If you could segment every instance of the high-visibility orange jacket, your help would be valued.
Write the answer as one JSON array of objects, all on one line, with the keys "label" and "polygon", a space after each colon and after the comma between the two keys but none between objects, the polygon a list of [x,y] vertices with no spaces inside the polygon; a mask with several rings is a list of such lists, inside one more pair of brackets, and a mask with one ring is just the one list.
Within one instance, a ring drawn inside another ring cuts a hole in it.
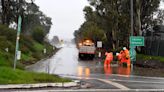
[{"label": "high-visibility orange jacket", "polygon": [[104,65],[108,65],[112,62],[110,61],[113,61],[113,54],[111,53],[107,53],[106,51],[105,56],[106,54],[106,58],[104,62]]},{"label": "high-visibility orange jacket", "polygon": [[130,59],[129,50],[127,49],[123,51],[124,53],[123,52],[123,57],[121,62],[123,62],[127,63],[128,66],[130,66]]},{"label": "high-visibility orange jacket", "polygon": [[106,60],[108,60],[112,61],[113,60],[113,56],[112,52],[108,53],[106,51],[105,56],[106,54]]},{"label": "high-visibility orange jacket", "polygon": [[126,58],[130,58],[129,51],[127,48],[125,51],[124,49],[125,55]]}]

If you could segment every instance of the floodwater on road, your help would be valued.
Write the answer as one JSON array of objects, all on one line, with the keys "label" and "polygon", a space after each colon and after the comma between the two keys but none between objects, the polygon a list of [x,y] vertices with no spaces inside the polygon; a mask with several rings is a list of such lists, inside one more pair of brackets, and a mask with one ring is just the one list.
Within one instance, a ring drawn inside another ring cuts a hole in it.
[{"label": "floodwater on road", "polygon": [[164,76],[162,72],[164,71],[162,70],[157,70],[149,69],[134,67],[133,68],[129,67],[123,67],[119,66],[116,64],[110,65],[112,66],[104,67],[103,64],[103,60],[96,60],[90,61],[92,60],[87,60],[83,61],[78,59],[78,50],[75,45],[74,43],[66,43],[68,44],[64,44],[62,48],[53,56],[50,58],[45,60],[41,60],[41,61],[33,65],[27,67],[27,70],[38,72],[46,72],[51,74],[66,75],[70,75],[88,77],[91,75],[104,75],[109,76],[115,74],[122,76],[128,77],[131,76],[137,75],[155,77],[159,77]]}]

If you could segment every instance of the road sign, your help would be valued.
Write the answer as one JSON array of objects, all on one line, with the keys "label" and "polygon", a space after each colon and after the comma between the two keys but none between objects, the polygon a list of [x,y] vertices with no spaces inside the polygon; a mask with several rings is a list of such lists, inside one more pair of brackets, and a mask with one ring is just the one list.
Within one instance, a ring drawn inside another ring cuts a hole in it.
[{"label": "road sign", "polygon": [[21,58],[21,51],[17,51],[17,60],[20,60]]},{"label": "road sign", "polygon": [[8,52],[9,52],[9,48],[5,48],[5,51]]},{"label": "road sign", "polygon": [[97,46],[98,48],[102,48],[102,41],[97,41]]},{"label": "road sign", "polygon": [[45,50],[47,49],[43,49],[43,52],[45,55],[47,51]]},{"label": "road sign", "polygon": [[144,46],[144,37],[140,36],[130,36],[130,46]]}]

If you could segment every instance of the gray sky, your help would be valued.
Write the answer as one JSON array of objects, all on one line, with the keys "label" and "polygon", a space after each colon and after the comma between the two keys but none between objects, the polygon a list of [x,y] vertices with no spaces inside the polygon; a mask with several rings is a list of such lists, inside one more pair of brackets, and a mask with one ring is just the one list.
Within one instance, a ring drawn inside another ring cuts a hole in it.
[{"label": "gray sky", "polygon": [[48,16],[52,18],[53,25],[52,26],[49,36],[50,40],[54,35],[58,35],[59,37],[59,39],[68,38],[73,38],[73,34],[74,30],[77,30],[84,21],[85,19],[84,20],[83,8],[87,5],[89,5],[87,1],[88,0],[35,0],[35,2],[39,7],[40,5],[40,10],[42,11]]},{"label": "gray sky", "polygon": [[[35,2],[39,7],[40,5],[40,10],[44,12],[47,16],[51,17],[52,19],[53,24],[52,27],[50,31],[49,37],[50,39],[55,35],[59,36],[60,39],[67,38],[73,38],[73,34],[74,30],[77,30],[84,21],[84,19],[83,8],[87,5],[89,5],[87,1],[88,0],[35,0]],[[164,9],[164,3],[161,3],[160,6],[160,8]]]},{"label": "gray sky", "polygon": [[160,4],[160,8],[163,9],[164,9],[164,2],[161,2]]}]

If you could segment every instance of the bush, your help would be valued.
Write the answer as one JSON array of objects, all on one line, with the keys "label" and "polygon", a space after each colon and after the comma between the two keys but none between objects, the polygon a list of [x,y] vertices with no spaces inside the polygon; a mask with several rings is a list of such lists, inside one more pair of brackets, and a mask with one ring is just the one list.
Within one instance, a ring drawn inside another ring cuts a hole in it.
[{"label": "bush", "polygon": [[37,27],[33,30],[32,35],[32,36],[34,39],[35,40],[40,43],[43,43],[45,35],[46,35],[44,32],[43,28],[39,27]]},{"label": "bush", "polygon": [[35,52],[36,51],[34,47],[33,48],[34,42],[34,41],[31,36],[22,36],[21,34],[20,44],[21,42],[20,46],[23,53],[29,53],[30,51],[34,51]]},{"label": "bush", "polygon": [[157,60],[163,62],[164,62],[164,57],[158,56],[153,56],[141,54],[137,54],[137,60]]},{"label": "bush", "polygon": [[16,30],[11,29],[6,26],[2,25],[0,25],[0,36],[5,36],[7,39],[8,40],[14,43],[15,43],[16,37]]}]

